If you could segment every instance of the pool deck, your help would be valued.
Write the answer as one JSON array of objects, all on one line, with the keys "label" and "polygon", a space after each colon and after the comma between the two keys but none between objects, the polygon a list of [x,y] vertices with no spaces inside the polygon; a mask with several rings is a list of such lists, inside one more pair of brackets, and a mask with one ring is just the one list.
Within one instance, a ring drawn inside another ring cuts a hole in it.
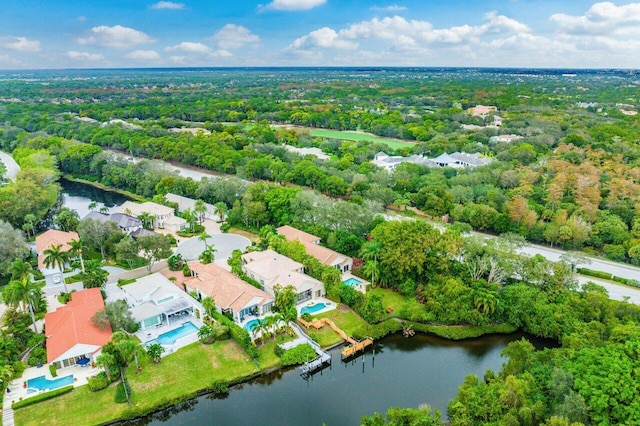
[{"label": "pool deck", "polygon": [[302,308],[312,306],[323,302],[326,306],[324,308],[313,313],[313,315],[319,314],[333,310],[337,308],[337,304],[334,302],[324,297],[320,297],[318,298],[309,300],[295,306],[297,307],[299,317],[302,313],[301,312]]},{"label": "pool deck", "polygon": [[78,365],[62,368],[57,370],[57,377],[52,377],[47,364],[40,368],[32,367],[26,369],[21,377],[12,381],[8,388],[11,392],[7,394],[5,390],[4,406],[9,405],[14,402],[18,402],[21,398],[24,399],[42,393],[43,391],[37,393],[27,394],[27,389],[24,385],[28,380],[43,376],[50,381],[70,375],[74,375],[74,381],[73,386],[76,387],[88,384],[88,378],[94,376],[104,369],[92,366],[88,363],[84,368]]},{"label": "pool deck", "polygon": [[368,281],[362,278],[354,276],[354,275],[349,272],[345,272],[342,276],[342,281],[344,282],[350,279],[354,279],[360,281],[361,283],[357,285],[353,286],[353,288],[359,291],[364,294],[366,291],[367,286],[370,284]]},{"label": "pool deck", "polygon": [[[159,327],[153,327],[141,330],[136,332],[136,336],[145,344],[150,341],[157,340],[159,335],[166,333],[181,327],[184,323],[189,322],[193,323],[198,329],[203,326],[203,322],[192,315],[186,315],[170,322],[170,324],[164,324]],[[195,332],[177,339],[172,345],[162,344],[166,351],[162,355],[163,357],[170,354],[187,345],[196,342],[198,339],[197,332]]]}]

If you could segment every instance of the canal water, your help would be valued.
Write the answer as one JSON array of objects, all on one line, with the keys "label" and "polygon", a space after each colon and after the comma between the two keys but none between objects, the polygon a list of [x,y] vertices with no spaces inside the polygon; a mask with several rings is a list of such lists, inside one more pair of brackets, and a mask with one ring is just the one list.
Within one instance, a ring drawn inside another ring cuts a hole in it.
[{"label": "canal water", "polygon": [[62,201],[62,206],[77,211],[80,219],[84,218],[90,211],[89,206],[93,201],[97,204],[94,210],[99,211],[105,206],[108,212],[113,212],[116,207],[124,203],[128,198],[118,193],[106,191],[84,184],[61,179],[60,182],[62,189],[61,195]]},{"label": "canal water", "polygon": [[[430,336],[419,335],[406,339],[399,334],[382,339],[375,346],[375,360],[371,350],[364,356],[343,364],[338,349],[332,350],[332,366],[306,380],[301,377],[298,369],[283,371],[234,387],[225,395],[206,395],[184,404],[125,424],[130,425],[171,425],[204,424],[229,425],[359,425],[362,416],[376,412],[385,413],[390,406],[411,407],[427,404],[440,410],[445,418],[448,401],[454,397],[467,374],[475,374],[481,377],[487,369],[498,371],[505,360],[500,354],[509,342],[520,339],[524,336],[518,333],[510,335],[496,335],[458,342],[454,342]],[[551,344],[525,336],[538,348]]]}]

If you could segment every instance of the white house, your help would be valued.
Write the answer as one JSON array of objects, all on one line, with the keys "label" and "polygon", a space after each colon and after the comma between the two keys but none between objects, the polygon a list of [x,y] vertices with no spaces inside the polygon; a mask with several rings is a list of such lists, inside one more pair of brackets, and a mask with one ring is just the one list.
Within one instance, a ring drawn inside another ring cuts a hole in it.
[{"label": "white house", "polygon": [[[190,198],[170,193],[165,194],[165,199],[170,202],[176,203],[178,206],[178,211],[183,212],[188,209],[194,210],[195,205],[197,200]],[[215,212],[215,207],[208,203],[204,203],[205,209],[204,218],[208,219],[215,220],[216,217]]]},{"label": "white house", "polygon": [[121,290],[134,319],[139,325],[141,330],[168,324],[174,321],[183,321],[185,316],[194,315],[201,318],[204,312],[202,307],[187,294],[178,288],[162,274],[156,273],[138,279],[136,282],[122,286]]},{"label": "white house", "polygon": [[164,228],[166,220],[175,216],[172,208],[151,202],[140,203],[136,203],[129,201],[127,201],[117,208],[117,213],[122,213],[133,216],[138,218],[145,213],[151,216],[152,220],[152,228]]},{"label": "white house", "polygon": [[254,280],[258,281],[265,291],[275,297],[274,287],[278,284],[285,287],[290,285],[294,287],[298,297],[298,303],[321,297],[325,295],[324,283],[304,274],[304,266],[300,263],[269,249],[261,252],[251,252],[247,253],[242,256],[242,268],[245,273]]}]

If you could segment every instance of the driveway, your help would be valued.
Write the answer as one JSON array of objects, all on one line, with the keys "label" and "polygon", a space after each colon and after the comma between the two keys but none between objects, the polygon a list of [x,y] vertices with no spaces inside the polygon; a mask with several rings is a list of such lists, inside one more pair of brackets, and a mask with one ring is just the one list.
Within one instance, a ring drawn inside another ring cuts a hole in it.
[{"label": "driveway", "polygon": [[[209,246],[213,245],[215,249],[214,256],[216,260],[228,259],[233,251],[237,249],[243,251],[251,244],[250,240],[245,237],[235,234],[216,234],[206,240]],[[204,242],[198,240],[198,237],[193,237],[180,244],[177,248],[176,252],[182,255],[183,259],[188,261],[197,260],[199,256],[206,248]]]}]

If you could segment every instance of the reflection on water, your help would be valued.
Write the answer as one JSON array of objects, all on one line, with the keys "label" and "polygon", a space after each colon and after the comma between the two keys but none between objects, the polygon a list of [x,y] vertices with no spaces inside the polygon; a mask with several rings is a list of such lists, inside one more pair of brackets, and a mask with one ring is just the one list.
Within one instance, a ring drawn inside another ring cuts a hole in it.
[{"label": "reflection on water", "polygon": [[61,179],[62,193],[62,206],[78,211],[80,219],[84,218],[90,211],[89,207],[90,203],[95,202],[96,206],[94,210],[100,211],[103,206],[107,208],[108,212],[113,212],[114,208],[128,200],[128,198],[120,194],[112,192],[105,191],[101,189],[80,183],[73,182]]},{"label": "reflection on water", "polygon": [[[371,350],[364,356],[342,363],[339,349],[330,350],[333,362],[332,366],[314,375],[308,381],[301,378],[297,369],[278,372],[232,388],[229,393],[220,397],[204,396],[195,400],[194,404],[180,409],[175,407],[145,418],[145,422],[155,425],[212,424],[254,425],[265,424],[292,425],[358,425],[362,416],[385,411],[391,406],[405,406],[416,407],[424,403],[436,407],[445,415],[448,400],[454,397],[467,374],[475,374],[481,377],[487,369],[498,371],[505,360],[499,355],[509,342],[521,339],[523,334],[498,335],[456,342],[418,334],[407,340],[399,334],[385,338],[375,344],[375,359]],[[536,347],[542,348],[553,343],[527,337]]]}]

